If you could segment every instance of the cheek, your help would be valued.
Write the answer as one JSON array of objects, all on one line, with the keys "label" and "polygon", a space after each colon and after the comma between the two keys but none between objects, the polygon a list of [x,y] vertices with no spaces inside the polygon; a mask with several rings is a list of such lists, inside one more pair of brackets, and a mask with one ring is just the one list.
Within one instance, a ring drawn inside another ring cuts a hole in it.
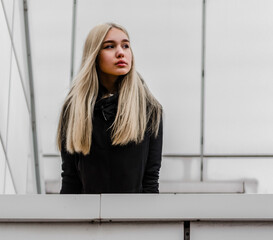
[{"label": "cheek", "polygon": [[101,54],[100,56],[99,54],[98,62],[99,66],[101,69],[105,67],[109,64],[109,56],[108,58],[107,54]]},{"label": "cheek", "polygon": [[127,60],[128,59],[130,63],[130,68],[131,70],[132,62],[132,54],[130,53],[129,52]]}]

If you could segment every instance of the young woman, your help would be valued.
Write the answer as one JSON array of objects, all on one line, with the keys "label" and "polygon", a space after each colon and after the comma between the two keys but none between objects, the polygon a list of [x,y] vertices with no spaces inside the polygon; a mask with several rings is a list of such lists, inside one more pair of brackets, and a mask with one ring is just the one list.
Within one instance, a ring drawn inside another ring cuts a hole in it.
[{"label": "young woman", "polygon": [[141,78],[135,70],[135,64],[128,34],[124,28],[115,24],[101,24],[92,29],[87,37],[84,48],[80,70],[75,79],[63,106],[59,122],[57,138],[58,145],[62,158],[62,184],[60,194],[73,194],[80,193],[89,194],[112,193],[157,193],[159,186],[158,182],[161,163],[162,143],[162,109],[158,101],[154,98]]}]

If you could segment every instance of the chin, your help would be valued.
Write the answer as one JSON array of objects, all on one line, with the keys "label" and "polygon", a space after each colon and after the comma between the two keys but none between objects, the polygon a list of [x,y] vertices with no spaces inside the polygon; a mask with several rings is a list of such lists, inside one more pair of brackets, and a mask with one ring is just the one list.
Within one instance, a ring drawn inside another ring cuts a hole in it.
[{"label": "chin", "polygon": [[124,75],[125,75],[130,71],[127,70],[125,71],[118,71],[117,75],[119,76]]}]

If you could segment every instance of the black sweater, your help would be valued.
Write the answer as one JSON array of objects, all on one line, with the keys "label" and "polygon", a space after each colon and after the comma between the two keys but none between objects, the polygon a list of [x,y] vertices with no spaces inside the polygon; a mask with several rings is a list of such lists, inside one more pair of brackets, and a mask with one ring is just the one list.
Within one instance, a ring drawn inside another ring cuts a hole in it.
[{"label": "black sweater", "polygon": [[114,120],[116,114],[117,108],[118,95],[117,94],[110,97],[101,99],[95,105],[93,120],[93,124],[92,143],[90,153],[84,156],[82,153],[69,154],[64,148],[64,144],[61,152],[62,160],[62,181],[61,194],[77,194],[81,193],[86,194],[115,193],[159,193],[159,188],[158,180],[159,178],[159,172],[161,165],[162,143],[162,122],[161,120],[158,136],[155,138],[147,129],[143,140],[140,144],[130,143],[124,146],[115,146],[111,144],[111,131],[110,127]]}]

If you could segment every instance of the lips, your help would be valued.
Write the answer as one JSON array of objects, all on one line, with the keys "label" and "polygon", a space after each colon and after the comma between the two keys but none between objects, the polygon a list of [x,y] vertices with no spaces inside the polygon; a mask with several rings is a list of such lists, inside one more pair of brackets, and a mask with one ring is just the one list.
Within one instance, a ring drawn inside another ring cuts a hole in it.
[{"label": "lips", "polygon": [[127,65],[127,62],[126,62],[122,60],[119,61],[115,64],[119,66],[123,66]]}]

